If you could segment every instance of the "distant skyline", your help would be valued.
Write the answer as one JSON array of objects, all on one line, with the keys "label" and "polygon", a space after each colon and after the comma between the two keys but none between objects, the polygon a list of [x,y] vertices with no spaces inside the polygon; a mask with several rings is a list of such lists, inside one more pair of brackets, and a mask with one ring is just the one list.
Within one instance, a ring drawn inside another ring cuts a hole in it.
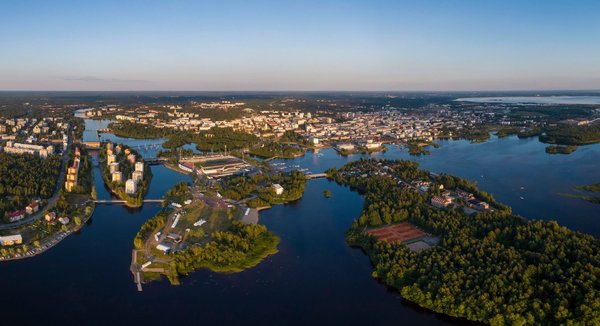
[{"label": "distant skyline", "polygon": [[547,90],[600,90],[600,2],[596,1],[432,1],[326,1],[25,1],[1,2],[0,39],[0,90],[48,90],[131,91],[144,90],[187,91],[324,91],[331,90],[374,91]]}]

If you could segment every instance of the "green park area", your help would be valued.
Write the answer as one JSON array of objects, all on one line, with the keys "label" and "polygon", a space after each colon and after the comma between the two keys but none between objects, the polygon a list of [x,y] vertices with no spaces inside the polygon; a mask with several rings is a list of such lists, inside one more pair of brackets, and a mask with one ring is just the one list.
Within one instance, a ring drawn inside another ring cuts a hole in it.
[{"label": "green park area", "polygon": [[160,279],[164,274],[172,284],[179,284],[179,277],[201,268],[207,268],[216,272],[238,272],[256,265],[264,258],[277,252],[279,238],[270,232],[262,225],[246,225],[240,222],[239,218],[243,213],[241,208],[227,204],[218,198],[210,197],[197,193],[192,196],[187,185],[182,183],[175,186],[166,196],[165,206],[156,216],[144,223],[134,240],[134,251],[137,251],[137,261],[131,262],[140,266],[152,261],[146,268],[141,268],[145,282]]}]

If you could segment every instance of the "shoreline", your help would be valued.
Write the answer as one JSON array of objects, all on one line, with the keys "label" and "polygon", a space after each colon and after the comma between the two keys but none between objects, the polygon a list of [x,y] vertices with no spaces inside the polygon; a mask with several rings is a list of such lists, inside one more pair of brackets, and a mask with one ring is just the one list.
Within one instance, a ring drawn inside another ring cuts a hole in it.
[{"label": "shoreline", "polygon": [[[54,236],[45,239],[49,239],[43,243],[40,243],[40,247],[34,248],[35,249],[40,249],[33,254],[29,255],[23,255],[18,257],[14,257],[6,258],[0,257],[0,262],[4,262],[20,260],[35,257],[42,254],[51,249],[67,238],[74,233],[80,231],[92,217],[95,211],[95,206],[96,206],[90,198],[92,210],[90,214],[84,214],[84,218],[82,219],[81,224],[74,227],[66,231],[61,231],[54,234]],[[88,207],[84,205],[84,212],[86,207]]]}]

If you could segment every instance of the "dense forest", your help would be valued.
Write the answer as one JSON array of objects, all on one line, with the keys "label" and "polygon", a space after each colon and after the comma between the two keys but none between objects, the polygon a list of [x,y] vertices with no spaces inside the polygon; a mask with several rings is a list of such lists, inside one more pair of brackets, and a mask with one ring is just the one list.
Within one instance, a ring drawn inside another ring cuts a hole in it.
[{"label": "dense forest", "polygon": [[45,199],[52,197],[55,189],[59,173],[60,173],[61,159],[59,155],[53,155],[45,159],[43,159],[30,155],[13,155],[0,153],[0,217],[4,216],[6,212],[18,209],[23,209],[33,198],[38,197]]},{"label": "dense forest", "polygon": [[217,151],[232,150],[234,149],[249,148],[255,145],[259,142],[259,138],[253,135],[240,131],[235,131],[231,128],[219,128],[215,127],[207,131],[203,131],[198,134],[195,142],[198,150],[208,151],[212,150]]},{"label": "dense forest", "polygon": [[219,151],[249,148],[255,145],[259,142],[259,138],[253,135],[240,131],[235,131],[231,128],[222,128],[214,127],[209,130],[196,133],[182,131],[169,135],[167,141],[164,142],[162,146],[169,149],[177,148],[187,144],[191,144],[195,143],[198,150],[207,151]]},{"label": "dense forest", "polygon": [[262,158],[271,158],[275,157],[280,158],[293,158],[298,157],[304,155],[305,151],[304,149],[298,146],[288,144],[284,143],[270,142],[265,143],[254,147],[252,147],[248,153]]},{"label": "dense forest", "polygon": [[[270,255],[277,253],[277,249],[280,239],[272,233],[263,225],[258,224],[254,225],[245,225],[238,221],[232,220],[231,225],[227,230],[219,231],[212,234],[212,240],[203,246],[196,245],[192,245],[184,250],[175,253],[175,259],[172,265],[179,275],[185,275],[199,268],[209,268],[214,271],[223,272],[237,272],[255,266],[264,258]],[[177,283],[173,275],[168,275],[172,283]]]},{"label": "dense forest", "polygon": [[[572,231],[552,221],[528,221],[512,214],[509,208],[490,200],[495,206],[504,208],[468,215],[457,209],[446,210],[436,209],[425,201],[426,196],[405,190],[395,190],[389,176],[363,177],[365,169],[359,166],[374,167],[381,161],[368,160],[351,163],[338,170],[328,170],[329,175],[337,181],[366,193],[364,211],[346,234],[349,244],[362,247],[370,257],[375,267],[374,276],[399,290],[404,298],[437,312],[496,325],[536,325],[540,324],[555,325],[570,324],[593,325],[600,322],[600,241],[592,236]],[[402,243],[389,244],[377,241],[363,231],[365,227],[392,223],[405,220],[441,238],[439,245],[424,251],[412,252]],[[422,178],[427,173],[416,168],[418,163],[400,161],[392,166],[393,172],[388,175],[398,175],[405,179]],[[437,180],[463,187],[469,185],[459,178],[441,175]],[[477,192],[476,196],[486,196],[484,192]]]},{"label": "dense forest", "polygon": [[585,145],[600,142],[600,123],[595,125],[577,126],[559,127],[545,130],[545,133],[539,136],[540,142],[562,145]]},{"label": "dense forest", "polygon": [[140,124],[127,121],[121,122],[114,122],[109,124],[108,127],[111,131],[111,132],[117,136],[122,137],[141,139],[152,138],[159,138],[166,137],[170,135],[175,134],[175,130],[168,128],[158,128],[151,125]]},{"label": "dense forest", "polygon": [[300,145],[308,145],[309,143],[307,139],[305,137],[294,131],[288,130],[280,137],[279,142],[286,143],[294,143]]}]

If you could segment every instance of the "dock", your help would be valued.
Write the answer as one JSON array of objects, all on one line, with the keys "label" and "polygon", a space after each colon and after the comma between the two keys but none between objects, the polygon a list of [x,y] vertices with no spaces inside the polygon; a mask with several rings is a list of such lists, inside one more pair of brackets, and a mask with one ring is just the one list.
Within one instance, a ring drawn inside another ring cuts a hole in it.
[{"label": "dock", "polygon": [[134,279],[134,284],[135,282],[137,286],[137,290],[141,292],[142,290],[142,283],[141,276],[137,262],[137,250],[133,248],[132,253],[132,262],[130,266],[130,270],[133,275]]}]

